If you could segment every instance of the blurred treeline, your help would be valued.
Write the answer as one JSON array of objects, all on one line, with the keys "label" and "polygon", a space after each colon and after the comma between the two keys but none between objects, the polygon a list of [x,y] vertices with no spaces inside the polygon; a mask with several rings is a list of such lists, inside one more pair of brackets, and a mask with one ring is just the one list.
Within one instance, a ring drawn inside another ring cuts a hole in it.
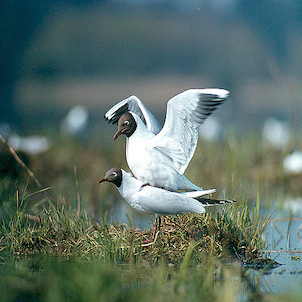
[{"label": "blurred treeline", "polygon": [[243,0],[223,1],[215,0],[163,1],[66,1],[50,0],[30,1],[5,0],[0,3],[1,33],[0,85],[1,93],[0,122],[6,122],[27,128],[44,126],[61,117],[73,104],[85,104],[100,118],[108,106],[135,93],[154,111],[163,115],[166,102],[169,98],[183,90],[194,87],[223,87],[232,91],[232,103],[228,115],[243,128],[257,125],[270,115],[289,121],[300,128],[301,112],[302,47],[302,2],[294,0],[265,0],[247,1]]}]

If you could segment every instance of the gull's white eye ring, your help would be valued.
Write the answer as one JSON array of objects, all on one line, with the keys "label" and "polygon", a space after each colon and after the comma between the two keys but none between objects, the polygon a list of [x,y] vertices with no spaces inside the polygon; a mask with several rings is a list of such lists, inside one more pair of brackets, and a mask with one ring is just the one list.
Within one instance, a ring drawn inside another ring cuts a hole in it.
[{"label": "gull's white eye ring", "polygon": [[124,125],[129,125],[129,121],[127,119],[124,123]]},{"label": "gull's white eye ring", "polygon": [[117,175],[117,172],[112,172],[113,177],[117,177],[118,173]]}]

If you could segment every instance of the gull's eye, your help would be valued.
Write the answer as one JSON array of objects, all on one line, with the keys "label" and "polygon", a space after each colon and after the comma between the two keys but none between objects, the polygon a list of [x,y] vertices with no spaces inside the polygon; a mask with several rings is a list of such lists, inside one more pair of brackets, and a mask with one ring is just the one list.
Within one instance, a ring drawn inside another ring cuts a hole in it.
[{"label": "gull's eye", "polygon": [[129,125],[129,121],[127,119],[124,123],[124,125]]},{"label": "gull's eye", "polygon": [[117,177],[118,173],[117,175],[117,172],[112,172],[112,174],[114,178]]}]

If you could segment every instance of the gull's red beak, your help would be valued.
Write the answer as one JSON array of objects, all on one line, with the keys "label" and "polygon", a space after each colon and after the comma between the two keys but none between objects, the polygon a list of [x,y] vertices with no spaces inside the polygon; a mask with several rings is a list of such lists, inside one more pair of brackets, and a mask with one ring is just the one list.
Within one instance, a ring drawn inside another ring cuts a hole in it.
[{"label": "gull's red beak", "polygon": [[113,140],[115,141],[122,133],[122,131],[117,131],[114,135]]},{"label": "gull's red beak", "polygon": [[123,129],[118,130],[114,135],[113,139],[114,141],[122,134],[128,129],[125,128],[121,128]]},{"label": "gull's red beak", "polygon": [[97,182],[100,183],[107,181],[108,180],[104,178],[100,180]]}]

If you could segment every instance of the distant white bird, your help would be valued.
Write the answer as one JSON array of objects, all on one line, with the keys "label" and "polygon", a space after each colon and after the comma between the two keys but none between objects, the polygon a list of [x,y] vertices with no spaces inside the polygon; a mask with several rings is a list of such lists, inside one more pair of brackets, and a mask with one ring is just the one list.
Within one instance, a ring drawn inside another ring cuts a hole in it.
[{"label": "distant white bird", "polygon": [[283,163],[283,167],[284,169],[287,173],[296,174],[302,173],[302,152],[298,150],[294,152],[290,154],[289,154],[284,158]]},{"label": "distant white bird", "polygon": [[50,139],[44,136],[36,135],[35,135],[24,137],[19,136],[15,134],[10,137],[8,141],[9,145],[15,150],[18,151],[22,151],[26,153],[31,155],[35,155],[46,151],[50,148],[51,144]]},{"label": "distant white bird", "polygon": [[118,123],[118,130],[113,137],[115,141],[122,133],[127,136],[126,156],[128,165],[136,178],[153,186],[156,186],[175,191],[180,190],[203,190],[187,179],[183,174],[189,163],[195,151],[198,139],[198,133],[199,127],[209,115],[211,115],[216,108],[226,100],[230,93],[226,89],[191,89],[179,94],[171,99],[168,103],[165,124],[161,131],[159,124],[156,119],[145,106],[141,103],[137,97],[133,96],[119,103],[110,109],[105,115],[105,119],[111,122]]},{"label": "distant white bird", "polygon": [[61,129],[63,133],[70,135],[77,135],[81,134],[86,130],[89,114],[87,108],[83,105],[77,105],[71,108],[71,109],[63,120],[61,124]]},{"label": "distant white bird", "polygon": [[284,148],[288,143],[290,138],[290,128],[287,122],[282,122],[273,118],[268,118],[265,122],[263,128],[262,135],[264,142],[275,148],[280,149]]},{"label": "distant white bird", "polygon": [[218,121],[214,118],[210,117],[212,118],[207,119],[207,120],[201,128],[200,126],[199,132],[199,136],[205,140],[208,141],[217,141],[221,135],[222,133],[222,128]]},{"label": "distant white bird", "polygon": [[296,197],[298,198],[288,198],[283,201],[282,205],[283,209],[291,211],[294,215],[301,215],[302,213],[302,198],[300,197]]},{"label": "distant white bird", "polygon": [[173,192],[147,185],[143,182],[135,178],[130,174],[119,168],[112,168],[106,172],[105,177],[99,181],[99,183],[108,182],[115,184],[119,192],[132,208],[141,213],[148,215],[155,215],[156,221],[153,237],[155,236],[157,225],[157,218],[163,215],[174,215],[187,212],[204,213],[206,206],[211,206],[217,204],[233,203],[230,201],[207,199],[201,199],[205,204],[193,198],[200,198],[204,195],[213,193],[213,190],[198,191],[178,193],[179,192]]},{"label": "distant white bird", "polygon": [[0,135],[6,140],[10,137],[12,133],[12,129],[10,125],[6,123],[0,123]]}]

